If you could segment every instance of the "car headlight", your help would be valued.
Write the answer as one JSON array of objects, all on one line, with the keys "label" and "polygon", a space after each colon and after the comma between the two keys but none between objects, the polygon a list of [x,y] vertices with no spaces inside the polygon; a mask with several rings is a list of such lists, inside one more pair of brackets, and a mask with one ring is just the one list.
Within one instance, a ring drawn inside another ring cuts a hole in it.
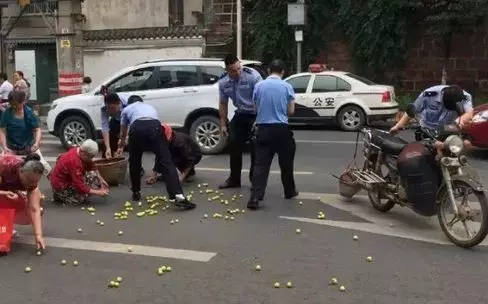
[{"label": "car headlight", "polygon": [[50,107],[50,110],[54,110],[57,106],[57,104],[56,103],[52,103]]},{"label": "car headlight", "polygon": [[444,146],[446,146],[449,150],[452,153],[457,156],[458,155],[462,152],[464,147],[464,143],[462,139],[459,136],[455,135],[450,135],[444,142]]}]

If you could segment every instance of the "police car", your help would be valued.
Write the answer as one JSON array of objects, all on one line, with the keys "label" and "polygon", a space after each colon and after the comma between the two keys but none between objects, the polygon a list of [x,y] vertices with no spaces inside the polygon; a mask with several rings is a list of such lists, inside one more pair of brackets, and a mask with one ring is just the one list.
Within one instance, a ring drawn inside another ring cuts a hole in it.
[{"label": "police car", "polygon": [[[101,83],[88,93],[68,96],[57,99],[53,102],[47,117],[47,126],[50,133],[60,138],[61,143],[66,147],[80,144],[88,138],[97,139],[101,138],[101,108],[104,104],[104,99],[100,93],[101,85],[107,86],[109,91],[119,93],[126,96],[135,95],[142,97],[145,102],[154,106],[160,116],[160,120],[170,125],[174,128],[184,128],[197,142],[204,154],[215,154],[221,152],[226,146],[226,138],[220,137],[218,105],[218,81],[225,71],[225,65],[223,59],[201,58],[194,59],[176,59],[154,60],[144,62],[122,69]],[[265,77],[259,61],[241,60],[242,65],[254,68]],[[229,102],[229,120],[234,114],[235,107]]]},{"label": "police car", "polygon": [[390,86],[377,84],[367,79],[348,72],[323,70],[323,67],[315,70],[311,67],[308,72],[291,75],[285,79],[294,88],[296,96],[295,103],[295,113],[289,120],[291,124],[321,125],[331,121],[336,123],[343,131],[356,131],[366,124],[374,121],[394,118],[398,110],[398,105],[395,99],[394,87]]}]

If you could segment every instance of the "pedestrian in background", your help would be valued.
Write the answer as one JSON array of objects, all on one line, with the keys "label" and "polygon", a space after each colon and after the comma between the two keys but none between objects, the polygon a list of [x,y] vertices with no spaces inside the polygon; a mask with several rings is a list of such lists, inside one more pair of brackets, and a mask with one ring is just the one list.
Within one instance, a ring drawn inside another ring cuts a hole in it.
[{"label": "pedestrian in background", "polygon": [[1,83],[0,88],[1,102],[4,103],[8,102],[8,97],[9,93],[13,90],[13,85],[9,82],[6,74],[2,72],[1,74],[0,72],[0,81]]},{"label": "pedestrian in background", "polygon": [[1,97],[0,104],[0,111],[2,111],[3,112],[8,104],[8,98],[9,94],[13,89],[13,85],[8,81],[7,76],[4,72],[0,73],[0,83],[1,81],[0,90],[0,99]]},{"label": "pedestrian in background", "polygon": [[[261,75],[254,69],[247,67],[242,67],[238,58],[234,55],[228,55],[225,59],[226,72],[221,77],[219,81],[219,93],[220,97],[219,106],[221,136],[229,136],[230,160],[230,176],[224,183],[219,186],[220,189],[231,188],[237,188],[241,186],[242,156],[245,145],[251,138],[253,127],[256,117],[256,111],[252,96],[256,84],[262,80]],[[228,104],[229,98],[232,99],[234,105],[237,109],[229,125],[230,130],[227,129],[228,118]],[[254,155],[254,150],[251,148],[251,166],[249,176],[250,181],[253,173]]]},{"label": "pedestrian in background", "polygon": [[166,185],[169,198],[174,201],[176,206],[186,209],[194,209],[196,205],[188,201],[184,195],[183,190],[179,181],[177,170],[173,162],[169,149],[169,143],[165,136],[162,136],[161,126],[157,112],[152,106],[139,101],[137,101],[125,107],[121,114],[121,132],[118,146],[119,148],[118,153],[122,153],[126,143],[128,133],[129,159],[129,173],[131,181],[132,193],[132,201],[141,201],[141,177],[140,172],[142,165],[142,160],[143,152],[150,151],[154,153],[158,168],[165,178]]},{"label": "pedestrian in background", "polygon": [[14,89],[16,90],[23,91],[26,95],[25,94],[26,101],[29,101],[30,99],[31,94],[30,89],[31,86],[29,82],[25,79],[24,74],[22,71],[17,71],[13,73],[14,85]]},{"label": "pedestrian in background", "polygon": [[84,94],[89,93],[90,89],[91,90],[90,86],[92,82],[91,78],[87,76],[86,76],[84,77],[83,78],[82,93]]},{"label": "pedestrian in background", "polygon": [[31,108],[26,105],[26,96],[24,91],[15,90],[10,92],[8,100],[10,106],[2,113],[0,121],[0,144],[4,153],[19,155],[27,155],[31,153],[35,153],[39,155],[48,177],[51,170],[51,167],[43,157],[40,151],[40,147],[42,134],[40,127],[39,121]]},{"label": "pedestrian in background", "polygon": [[254,173],[252,180],[251,196],[247,206],[250,210],[255,210],[259,208],[259,201],[263,200],[271,166],[272,161],[275,153],[278,154],[278,158],[285,198],[290,199],[295,197],[299,194],[296,189],[294,178],[294,160],[296,149],[296,144],[291,130],[288,124],[288,116],[293,115],[295,108],[295,94],[291,85],[282,80],[284,72],[284,63],[280,60],[274,60],[270,65],[268,70],[270,75],[267,79],[257,84],[254,90],[253,99],[256,104],[257,117],[254,143],[255,147],[256,159],[254,165]]}]

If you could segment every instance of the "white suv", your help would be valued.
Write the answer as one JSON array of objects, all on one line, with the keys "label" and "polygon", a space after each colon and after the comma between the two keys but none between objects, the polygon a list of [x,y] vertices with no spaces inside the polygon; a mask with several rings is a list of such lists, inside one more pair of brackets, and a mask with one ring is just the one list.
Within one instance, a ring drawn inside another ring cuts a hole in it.
[{"label": "white suv", "polygon": [[[220,152],[226,147],[226,140],[220,137],[219,126],[218,101],[218,80],[224,72],[225,65],[222,59],[200,59],[162,60],[154,60],[142,63],[122,70],[100,84],[89,93],[69,96],[60,98],[53,101],[47,119],[48,132],[58,137],[65,148],[79,144],[88,138],[97,139],[101,138],[101,121],[100,110],[104,103],[103,98],[100,94],[101,85],[107,86],[109,91],[123,94],[127,96],[134,95],[141,96],[145,102],[154,106],[160,116],[160,120],[176,128],[184,128],[199,144],[203,153],[208,154],[215,154]],[[263,74],[260,62],[243,60],[241,64],[254,68]],[[235,108],[230,103],[229,108],[229,120],[234,114]]]}]

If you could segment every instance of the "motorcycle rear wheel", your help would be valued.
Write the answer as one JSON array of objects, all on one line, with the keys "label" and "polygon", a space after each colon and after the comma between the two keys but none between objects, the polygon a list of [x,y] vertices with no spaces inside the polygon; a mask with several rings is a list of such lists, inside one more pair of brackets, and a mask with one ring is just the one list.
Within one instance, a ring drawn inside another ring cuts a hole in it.
[{"label": "motorcycle rear wheel", "polygon": [[458,238],[450,228],[446,218],[442,213],[443,208],[450,208],[450,199],[447,190],[445,190],[440,194],[439,199],[438,211],[437,213],[439,222],[442,230],[449,240],[456,245],[463,248],[471,248],[482,242],[486,237],[488,233],[488,199],[485,193],[475,191],[468,183],[461,181],[453,181],[453,189],[460,188],[471,190],[479,202],[482,214],[481,217],[480,229],[474,236],[464,240]]},{"label": "motorcycle rear wheel", "polygon": [[[380,197],[381,195],[379,189],[374,189],[376,190],[368,190],[368,197],[374,209],[375,209],[383,213],[385,213],[389,211],[395,206],[395,202],[391,201],[392,200],[382,198]],[[366,159],[365,162],[363,166],[363,170],[373,170],[369,165],[369,163]],[[382,177],[385,178],[382,173],[383,172],[374,172],[376,173]],[[374,168],[374,163],[373,166]]]}]

